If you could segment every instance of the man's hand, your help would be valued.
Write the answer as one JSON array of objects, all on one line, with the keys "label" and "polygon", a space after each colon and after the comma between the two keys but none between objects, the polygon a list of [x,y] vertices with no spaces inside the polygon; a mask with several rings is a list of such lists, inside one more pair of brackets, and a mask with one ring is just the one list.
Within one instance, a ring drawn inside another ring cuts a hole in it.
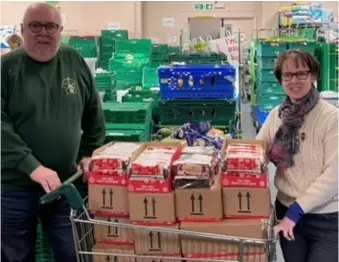
[{"label": "man's hand", "polygon": [[48,193],[55,190],[61,186],[61,182],[59,178],[57,173],[54,171],[41,165],[35,169],[30,175],[30,178],[41,185],[46,193]]},{"label": "man's hand", "polygon": [[296,224],[291,220],[286,217],[281,221],[280,220],[279,224],[274,227],[274,234],[276,238],[280,232],[282,232],[284,237],[288,240],[290,241],[294,241],[295,240],[293,230]]},{"label": "man's hand", "polygon": [[83,171],[83,182],[87,182],[88,176],[88,174],[90,171],[91,157],[84,157],[80,162],[78,168],[79,169]]}]

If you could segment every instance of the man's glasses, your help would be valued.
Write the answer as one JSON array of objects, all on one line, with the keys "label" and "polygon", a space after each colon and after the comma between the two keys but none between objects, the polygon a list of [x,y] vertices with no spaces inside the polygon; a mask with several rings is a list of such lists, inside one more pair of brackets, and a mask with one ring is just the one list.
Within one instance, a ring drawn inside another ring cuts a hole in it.
[{"label": "man's glasses", "polygon": [[297,76],[295,77],[299,80],[306,80],[308,78],[310,71],[298,71],[300,72],[292,73],[282,73],[282,77],[281,75],[283,81],[291,81],[293,78],[293,76]]},{"label": "man's glasses", "polygon": [[32,22],[27,25],[32,33],[37,34],[41,32],[44,27],[46,29],[44,30],[48,33],[47,34],[51,35],[55,34],[58,30],[60,26],[57,24],[53,23],[49,23],[43,24],[39,22]]}]

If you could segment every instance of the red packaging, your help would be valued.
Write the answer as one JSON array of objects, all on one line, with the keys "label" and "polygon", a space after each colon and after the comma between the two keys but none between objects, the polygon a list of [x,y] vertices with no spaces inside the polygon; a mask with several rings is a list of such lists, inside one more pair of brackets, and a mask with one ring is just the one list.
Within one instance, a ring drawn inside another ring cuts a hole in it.
[{"label": "red packaging", "polygon": [[225,187],[237,187],[258,188],[267,188],[269,185],[269,177],[267,171],[263,172],[265,173],[259,174],[250,173],[236,172],[222,172],[221,176],[222,182],[222,186]]},{"label": "red packaging", "polygon": [[264,151],[262,146],[257,144],[247,144],[235,143],[230,145],[226,148],[225,167],[225,171],[249,171],[254,172],[261,173],[264,163]]}]

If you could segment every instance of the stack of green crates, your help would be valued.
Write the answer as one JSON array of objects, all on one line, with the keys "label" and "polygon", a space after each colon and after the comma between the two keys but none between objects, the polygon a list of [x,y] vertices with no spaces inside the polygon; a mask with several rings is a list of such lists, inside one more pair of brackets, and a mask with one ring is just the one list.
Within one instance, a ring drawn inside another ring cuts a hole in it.
[{"label": "stack of green crates", "polygon": [[69,43],[73,48],[77,49],[80,54],[85,58],[96,58],[97,56],[96,38],[93,36],[83,37],[73,36],[69,39]]},{"label": "stack of green crates", "polygon": [[40,223],[39,223],[37,228],[37,232],[36,251],[36,262],[54,262],[52,250],[49,244],[48,238],[47,237],[43,231]]},{"label": "stack of green crates", "polygon": [[142,84],[142,75],[144,67],[150,64],[151,58],[152,47],[151,40],[147,39],[142,39],[138,40],[116,40],[115,53],[113,57],[109,61],[109,71],[115,73],[116,77],[116,86],[119,91],[125,89]]},{"label": "stack of green crates", "polygon": [[113,30],[115,31],[107,30],[102,30],[101,33],[99,48],[100,48],[99,62],[99,66],[104,69],[108,71],[109,63],[109,59],[111,59],[112,55],[115,51],[115,41],[118,39],[128,39],[128,31],[126,30]]},{"label": "stack of green crates", "polygon": [[337,44],[335,43],[331,43],[330,46],[330,55],[329,53],[330,59],[330,79],[329,88],[331,91],[338,92],[338,75],[339,71],[338,60],[339,59],[338,54],[339,49]]},{"label": "stack of green crates", "polygon": [[103,101],[115,101],[116,99],[115,79],[115,75],[112,73],[107,72],[103,72],[101,73],[95,73],[94,80],[96,87],[98,91],[103,97]]},{"label": "stack of green crates", "polygon": [[159,65],[164,65],[168,64],[169,60],[169,48],[167,44],[153,44],[152,47],[152,53],[151,58],[152,64]]},{"label": "stack of green crates", "polygon": [[321,65],[321,73],[320,80],[318,84],[319,91],[327,91],[338,92],[338,47],[336,43],[328,43],[324,42],[317,45],[317,53],[316,53]]},{"label": "stack of green crates", "polygon": [[280,104],[283,100],[285,96],[284,90],[275,77],[274,73],[274,69],[277,58],[280,54],[286,52],[287,48],[287,43],[272,43],[258,42],[257,51],[257,67],[256,94],[256,102],[258,107],[262,110],[268,111],[272,109],[275,105]]},{"label": "stack of green crates", "polygon": [[131,103],[127,102],[121,103],[108,102],[103,104],[103,109],[105,117],[106,123],[106,142],[113,141],[122,141],[141,142],[150,141],[151,137],[152,119],[152,112],[150,103]]},{"label": "stack of green crates", "polygon": [[169,57],[169,61],[170,63],[175,62],[184,62],[187,64],[222,64],[227,63],[227,56],[224,54],[211,53],[209,54],[170,54]]}]

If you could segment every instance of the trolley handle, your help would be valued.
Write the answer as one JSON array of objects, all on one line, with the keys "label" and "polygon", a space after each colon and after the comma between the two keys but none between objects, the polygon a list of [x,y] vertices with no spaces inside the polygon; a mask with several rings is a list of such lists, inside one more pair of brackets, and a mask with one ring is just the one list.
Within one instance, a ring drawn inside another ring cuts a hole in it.
[{"label": "trolley handle", "polygon": [[47,204],[52,202],[56,200],[62,196],[65,196],[66,200],[69,204],[73,210],[77,210],[83,207],[84,203],[82,198],[79,192],[75,186],[74,186],[73,182],[79,178],[83,175],[83,171],[77,171],[75,174],[65,181],[62,184],[57,190],[51,192],[46,194],[40,199],[40,203],[43,204]]}]

